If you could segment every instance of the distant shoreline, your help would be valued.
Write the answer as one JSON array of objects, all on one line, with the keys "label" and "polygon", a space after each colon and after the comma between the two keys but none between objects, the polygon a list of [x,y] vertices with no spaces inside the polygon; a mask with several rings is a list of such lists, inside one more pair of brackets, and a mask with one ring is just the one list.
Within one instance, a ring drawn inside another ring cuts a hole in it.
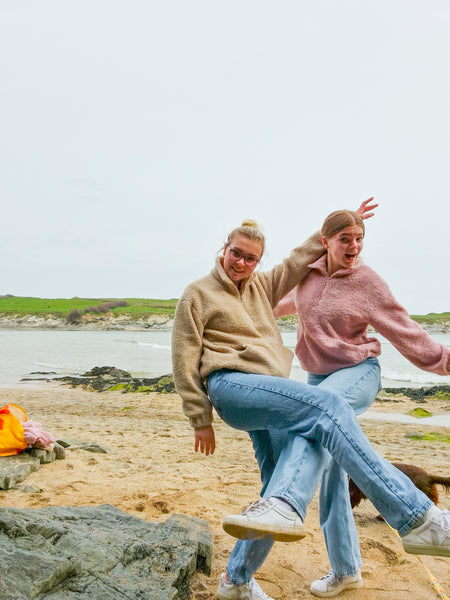
[{"label": "distant shoreline", "polygon": [[[69,323],[66,318],[51,314],[46,315],[26,314],[0,314],[0,329],[35,330],[91,331],[109,331],[113,330],[120,331],[171,330],[173,326],[173,316],[166,314],[152,314],[140,317],[126,314],[115,315],[111,313],[98,315],[94,314],[84,315],[82,322],[75,324]],[[437,334],[450,334],[450,319],[445,319],[434,321],[425,320],[413,317],[428,333]],[[294,316],[277,320],[280,331],[295,331],[297,327],[297,318]]]},{"label": "distant shoreline", "polygon": [[130,315],[125,315],[115,316],[110,314],[102,315],[91,315],[78,324],[71,324],[64,318],[54,315],[44,315],[46,316],[15,314],[8,315],[0,314],[0,329],[35,330],[93,331],[97,330],[104,331],[112,330],[125,331],[136,330],[140,331],[153,330],[172,329],[173,321],[173,317],[166,315],[150,315],[146,317],[137,318]]},{"label": "distant shoreline", "polygon": [[[8,295],[0,295],[0,329],[11,329],[30,330],[28,329],[79,331],[90,330],[171,330],[178,299],[119,298],[47,298],[25,297]],[[429,333],[450,333],[450,312],[430,313],[426,315],[410,315],[417,322]],[[280,318],[277,322],[281,331],[292,331],[297,329],[297,315]]]}]

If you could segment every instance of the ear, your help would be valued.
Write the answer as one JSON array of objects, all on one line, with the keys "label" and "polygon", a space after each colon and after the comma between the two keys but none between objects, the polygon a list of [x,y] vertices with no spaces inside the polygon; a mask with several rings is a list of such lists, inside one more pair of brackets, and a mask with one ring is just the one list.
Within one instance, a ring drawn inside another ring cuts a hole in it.
[{"label": "ear", "polygon": [[228,243],[225,243],[223,249],[223,255],[225,255],[228,245]]},{"label": "ear", "polygon": [[321,239],[322,244],[325,249],[328,249],[328,244],[327,239],[324,235]]}]

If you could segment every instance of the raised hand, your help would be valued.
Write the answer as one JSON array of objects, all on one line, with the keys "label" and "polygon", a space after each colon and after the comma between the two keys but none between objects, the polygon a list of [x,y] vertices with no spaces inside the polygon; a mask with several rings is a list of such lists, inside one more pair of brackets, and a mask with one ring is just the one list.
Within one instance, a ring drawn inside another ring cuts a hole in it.
[{"label": "raised hand", "polygon": [[374,214],[374,210],[378,205],[378,203],[373,202],[374,198],[372,197],[363,202],[360,206],[356,211],[358,214],[363,220],[372,217]]}]

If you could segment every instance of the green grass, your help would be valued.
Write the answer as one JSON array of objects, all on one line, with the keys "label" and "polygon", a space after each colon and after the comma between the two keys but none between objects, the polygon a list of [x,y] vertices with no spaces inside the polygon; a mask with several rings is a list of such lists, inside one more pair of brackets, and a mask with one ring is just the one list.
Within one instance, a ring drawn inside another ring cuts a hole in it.
[{"label": "green grass", "polygon": [[[120,300],[116,298],[82,298],[76,297],[68,299],[64,298],[52,299],[10,296],[8,297],[0,297],[0,314],[36,315],[38,316],[53,315],[65,318],[74,308],[81,311],[90,306],[95,306],[109,301]],[[127,314],[136,317],[144,317],[154,314],[164,314],[173,316],[178,299],[166,299],[119,298],[128,302],[128,306],[114,308],[112,312],[116,315]],[[450,312],[440,313],[430,313],[426,315],[412,315],[413,319],[420,323],[432,323],[450,320]],[[282,318],[288,322],[293,321],[297,318],[291,316]]]},{"label": "green grass", "polygon": [[425,418],[433,416],[432,413],[425,409],[418,407],[408,412],[407,414],[413,417],[418,418]]},{"label": "green grass", "polygon": [[[118,299],[114,298],[82,298],[76,297],[69,299],[65,298],[53,299],[49,299],[29,297],[21,297],[11,296],[9,297],[0,297],[0,314],[6,315],[11,314],[27,315],[31,314],[40,316],[51,315],[62,317],[67,317],[70,312],[75,309],[82,311],[89,306],[95,306],[110,301]],[[120,298],[128,302],[128,306],[114,308],[112,312],[117,315],[122,314],[129,314],[135,317],[144,317],[153,314],[162,314],[173,315],[177,301],[176,299],[163,300],[159,299]]]},{"label": "green grass", "polygon": [[450,436],[446,434],[439,432],[420,433],[416,432],[409,432],[405,434],[406,438],[414,439],[420,441],[440,442],[450,444]]},{"label": "green grass", "polygon": [[[438,324],[448,322],[450,321],[450,312],[446,312],[442,313],[429,313],[426,315],[410,315],[412,319],[421,324],[431,324],[438,323]],[[280,320],[284,322],[297,322],[297,315],[288,315],[290,316],[281,317]]]},{"label": "green grass", "polygon": [[429,313],[426,315],[411,315],[411,318],[420,323],[438,323],[444,321],[450,321],[450,312],[446,312],[442,313]]}]

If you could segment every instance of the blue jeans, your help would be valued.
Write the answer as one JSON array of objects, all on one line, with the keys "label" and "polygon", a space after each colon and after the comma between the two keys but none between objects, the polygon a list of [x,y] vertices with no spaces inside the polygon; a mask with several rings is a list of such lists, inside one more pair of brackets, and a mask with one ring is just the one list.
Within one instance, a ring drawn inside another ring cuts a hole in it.
[{"label": "blue jeans", "polygon": [[[250,374],[223,369],[210,374],[207,383],[210,400],[221,418],[231,426],[250,433],[263,480],[263,497],[276,496],[287,500],[303,518],[319,482],[323,470],[330,458],[320,448],[326,448],[338,465],[347,472],[384,517],[401,535],[405,535],[432,505],[431,501],[413,485],[406,476],[377,454],[364,434],[349,403],[334,392],[288,379],[263,375]],[[227,568],[228,575],[235,584],[247,583],[264,561],[274,541],[268,536],[257,540],[238,541],[231,555]],[[274,429],[282,430],[283,441],[272,442]],[[304,437],[312,443],[306,445]]]},{"label": "blue jeans", "polygon": [[[320,522],[324,535],[331,567],[335,574],[342,577],[356,573],[362,564],[357,533],[350,502],[347,474],[331,456],[328,451],[321,447],[323,458],[325,464],[320,485],[319,498],[319,508]],[[366,411],[374,401],[381,386],[381,378],[379,362],[374,358],[370,358],[353,367],[340,370],[326,376],[308,374],[308,384],[319,386],[323,390],[335,391],[339,396],[347,401],[357,415]],[[305,439],[305,444],[312,443]]]}]

